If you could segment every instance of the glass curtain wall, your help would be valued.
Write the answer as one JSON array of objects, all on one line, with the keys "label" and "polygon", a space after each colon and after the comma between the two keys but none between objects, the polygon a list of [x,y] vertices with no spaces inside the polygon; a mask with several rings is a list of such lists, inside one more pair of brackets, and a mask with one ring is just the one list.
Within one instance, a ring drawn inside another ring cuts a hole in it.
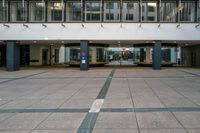
[{"label": "glass curtain wall", "polygon": [[66,5],[66,20],[69,21],[81,21],[82,19],[82,7],[81,9],[82,5],[81,2],[67,2]]},{"label": "glass curtain wall", "polygon": [[161,2],[160,7],[160,21],[163,22],[175,22],[176,20],[176,11],[177,7],[176,9],[176,3],[174,2]]},{"label": "glass curtain wall", "polygon": [[157,20],[157,3],[155,2],[143,2],[142,5],[142,14],[141,12],[142,16],[142,21],[147,22],[156,22]]},{"label": "glass curtain wall", "polygon": [[48,13],[47,18],[49,22],[60,22],[58,21],[62,22],[64,19],[64,4],[62,2],[58,1],[56,2],[49,2],[48,5]]},{"label": "glass curtain wall", "polygon": [[199,0],[197,7],[197,21],[200,22],[200,2]]},{"label": "glass curtain wall", "polygon": [[45,3],[39,2],[32,2],[31,0],[29,7],[29,21],[34,22],[38,22],[45,21]]},{"label": "glass curtain wall", "polygon": [[120,2],[119,1],[113,2],[115,1],[105,1],[104,4],[104,21],[119,21],[120,19]]},{"label": "glass curtain wall", "polygon": [[179,21],[192,22],[196,21],[195,20],[195,2],[182,2],[179,10]]},{"label": "glass curtain wall", "polygon": [[86,1],[85,4],[85,20],[88,21],[97,21],[95,22],[101,21],[101,3],[100,1],[96,1],[90,2],[92,1]]},{"label": "glass curtain wall", "polygon": [[23,8],[23,4],[22,1],[11,1],[10,4],[10,18],[11,22],[22,22],[27,20],[27,4],[25,1],[24,6]]},{"label": "glass curtain wall", "polygon": [[0,22],[4,22],[8,20],[8,4],[9,3],[5,2],[3,7],[3,3],[1,0],[0,5]]},{"label": "glass curtain wall", "polygon": [[122,12],[122,21],[127,21],[138,22],[139,20],[139,3],[137,2],[131,2],[131,1],[129,2],[125,1],[124,3],[123,1]]}]

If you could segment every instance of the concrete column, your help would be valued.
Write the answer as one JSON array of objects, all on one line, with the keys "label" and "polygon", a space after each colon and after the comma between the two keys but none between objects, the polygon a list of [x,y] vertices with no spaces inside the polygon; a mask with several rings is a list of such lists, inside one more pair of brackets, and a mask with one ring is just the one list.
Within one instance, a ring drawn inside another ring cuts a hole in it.
[{"label": "concrete column", "polygon": [[161,41],[155,41],[155,43],[153,49],[153,69],[156,70],[160,70],[161,68]]},{"label": "concrete column", "polygon": [[80,70],[83,71],[87,71],[89,68],[89,45],[87,40],[81,40],[80,43],[80,53],[81,51],[80,56],[81,56],[80,59]]},{"label": "concrete column", "polygon": [[92,62],[95,63],[96,63],[96,55],[97,51],[96,47],[93,47],[92,54]]},{"label": "concrete column", "polygon": [[140,48],[140,62],[144,62],[144,48]]},{"label": "concrete column", "polygon": [[7,60],[6,67],[7,71],[15,71],[20,69],[20,45],[16,44],[16,42],[14,41],[7,41],[6,44],[7,50],[6,54],[7,52]]},{"label": "concrete column", "polygon": [[59,49],[59,62],[60,64],[64,64],[65,60],[65,47],[63,46],[62,45]]},{"label": "concrete column", "polygon": [[146,64],[150,64],[150,47],[146,47]]},{"label": "concrete column", "polygon": [[65,62],[70,62],[70,49],[71,48],[67,47],[65,49]]}]

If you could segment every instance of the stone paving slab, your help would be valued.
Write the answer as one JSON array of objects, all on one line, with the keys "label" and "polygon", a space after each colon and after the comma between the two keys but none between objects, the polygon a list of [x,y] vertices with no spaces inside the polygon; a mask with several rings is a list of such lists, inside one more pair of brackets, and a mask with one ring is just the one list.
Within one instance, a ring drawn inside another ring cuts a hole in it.
[{"label": "stone paving slab", "polygon": [[[96,133],[164,133],[200,133],[200,127],[200,80],[198,74],[200,74],[200,69],[182,68],[164,68],[160,71],[155,71],[150,68],[139,68],[135,67],[121,68],[92,68],[88,71],[82,71],[72,68],[52,69],[48,68],[40,69],[26,69],[10,73],[5,71],[0,71],[0,133],[69,133],[75,133],[79,130],[81,133],[85,133],[86,129],[79,129],[95,100],[101,100],[102,104],[96,116],[91,119],[94,123],[94,128],[89,131]],[[96,99],[107,80],[111,78],[110,85],[105,93],[104,99]],[[113,77],[108,77],[113,69],[115,69]]]},{"label": "stone paving slab", "polygon": [[162,129],[162,128],[166,129],[170,128],[168,129],[175,128],[182,128],[181,126],[172,114],[168,112],[145,112],[143,113],[136,113],[137,119],[138,119],[138,123],[140,128],[151,129]]},{"label": "stone paving slab", "polygon": [[200,130],[200,112],[176,112],[174,113],[178,120],[182,123],[185,128],[199,128]]},{"label": "stone paving slab", "polygon": [[44,130],[62,130],[60,129],[64,130],[65,128],[66,132],[68,130],[74,130],[78,129],[78,128],[83,120],[84,116],[85,118],[86,113],[54,113],[52,114],[37,127],[37,129]]},{"label": "stone paving slab", "polygon": [[141,128],[140,133],[188,133],[183,129],[142,129]]},{"label": "stone paving slab", "polygon": [[136,120],[134,113],[100,113],[97,119],[94,129],[122,129],[124,130],[137,129],[137,125]]},{"label": "stone paving slab", "polygon": [[35,128],[39,124],[50,114],[48,113],[26,113],[20,114],[21,113],[17,114],[5,120],[0,123],[0,130],[31,130]]}]

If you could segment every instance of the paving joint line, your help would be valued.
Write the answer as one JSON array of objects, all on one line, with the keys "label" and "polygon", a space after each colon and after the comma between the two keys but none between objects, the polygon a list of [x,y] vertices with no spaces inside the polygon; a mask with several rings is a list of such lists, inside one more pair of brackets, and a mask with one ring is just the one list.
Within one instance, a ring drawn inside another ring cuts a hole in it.
[{"label": "paving joint line", "polygon": [[[83,88],[83,86],[81,87],[76,91],[68,98],[67,97],[67,101],[66,99],[57,109],[58,110],[58,108],[62,113],[64,110],[63,109],[59,109],[64,103],[68,101],[69,101],[69,98],[70,99],[76,94]],[[55,113],[56,110],[53,111],[49,113],[51,114],[47,115],[47,117],[43,120],[34,128],[30,131],[30,133],[34,130],[37,129],[38,126],[46,120],[54,113]],[[75,81],[72,81],[68,84],[67,85],[74,83],[73,82]],[[71,111],[75,112],[75,110],[71,110],[71,108],[69,112]],[[66,86],[65,84],[64,88]],[[60,90],[62,90],[61,88]],[[88,81],[87,80],[87,82],[88,82]],[[69,109],[68,108],[68,110],[69,110]]]},{"label": "paving joint line", "polygon": [[[200,107],[171,107],[153,108],[136,108],[132,107],[134,108],[101,108],[99,112],[200,112]],[[90,108],[53,108],[51,109],[0,109],[0,113],[33,113],[66,113],[82,113],[89,112],[90,110]]]},{"label": "paving joint line", "polygon": [[[132,93],[129,80],[126,78],[126,80],[128,84],[129,91],[132,103],[133,107],[133,110],[131,110],[135,113],[134,114],[135,117],[138,130],[138,133],[140,133],[140,130],[138,121],[136,113],[134,108],[135,106],[134,99],[133,101],[134,97],[132,94]],[[127,72],[126,73],[127,75]]]},{"label": "paving joint line", "polygon": [[200,75],[198,74],[197,74],[183,70],[178,70],[187,74],[188,74],[192,75],[196,77],[200,77]]},{"label": "paving joint line", "polygon": [[[200,106],[199,104],[198,106],[198,104],[194,102],[190,99],[178,91],[172,86],[171,86],[167,83],[162,81],[161,79],[160,81],[169,87],[180,95],[182,96],[189,101],[198,107]],[[184,85],[184,82],[183,83]],[[185,85],[186,85],[186,84],[185,83]]]},{"label": "paving joint line", "polygon": [[[155,95],[165,107],[166,109],[167,107],[166,105],[159,96],[154,90],[147,82],[144,78],[145,83],[152,91]],[[170,111],[170,112],[174,117],[176,120],[182,127],[187,133],[188,133],[190,132],[186,129],[188,128],[183,127],[185,126],[179,121],[181,120],[178,120],[178,119],[173,112]]]},{"label": "paving joint line", "polygon": [[14,78],[4,81],[0,82],[0,84],[2,84],[14,81],[22,79],[24,79],[34,76],[38,75],[49,72],[50,71],[45,71],[43,72],[42,72],[34,74],[29,75],[16,78]]},{"label": "paving joint line", "polygon": [[[112,69],[111,73],[110,73],[105,82],[99,93],[90,110],[87,114],[86,116],[83,120],[80,126],[77,131],[77,133],[92,133],[92,131],[94,127],[98,116],[101,109],[101,107],[108,91],[110,85],[115,72],[115,69]],[[98,106],[97,104],[97,109],[94,112],[93,109],[93,105],[96,105],[95,103],[97,100],[101,100],[101,102]]]}]

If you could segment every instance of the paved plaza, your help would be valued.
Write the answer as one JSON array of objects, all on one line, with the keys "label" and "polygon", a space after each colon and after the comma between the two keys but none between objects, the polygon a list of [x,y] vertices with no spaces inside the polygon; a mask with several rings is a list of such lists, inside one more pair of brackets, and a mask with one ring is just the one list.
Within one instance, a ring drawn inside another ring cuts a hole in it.
[{"label": "paved plaza", "polygon": [[92,133],[180,133],[200,133],[200,69],[184,68],[164,68],[160,71],[152,70],[152,68],[126,67],[104,67],[100,68],[92,68],[88,71],[81,71],[77,68],[29,68],[14,72],[7,72],[0,69],[0,133]]}]

